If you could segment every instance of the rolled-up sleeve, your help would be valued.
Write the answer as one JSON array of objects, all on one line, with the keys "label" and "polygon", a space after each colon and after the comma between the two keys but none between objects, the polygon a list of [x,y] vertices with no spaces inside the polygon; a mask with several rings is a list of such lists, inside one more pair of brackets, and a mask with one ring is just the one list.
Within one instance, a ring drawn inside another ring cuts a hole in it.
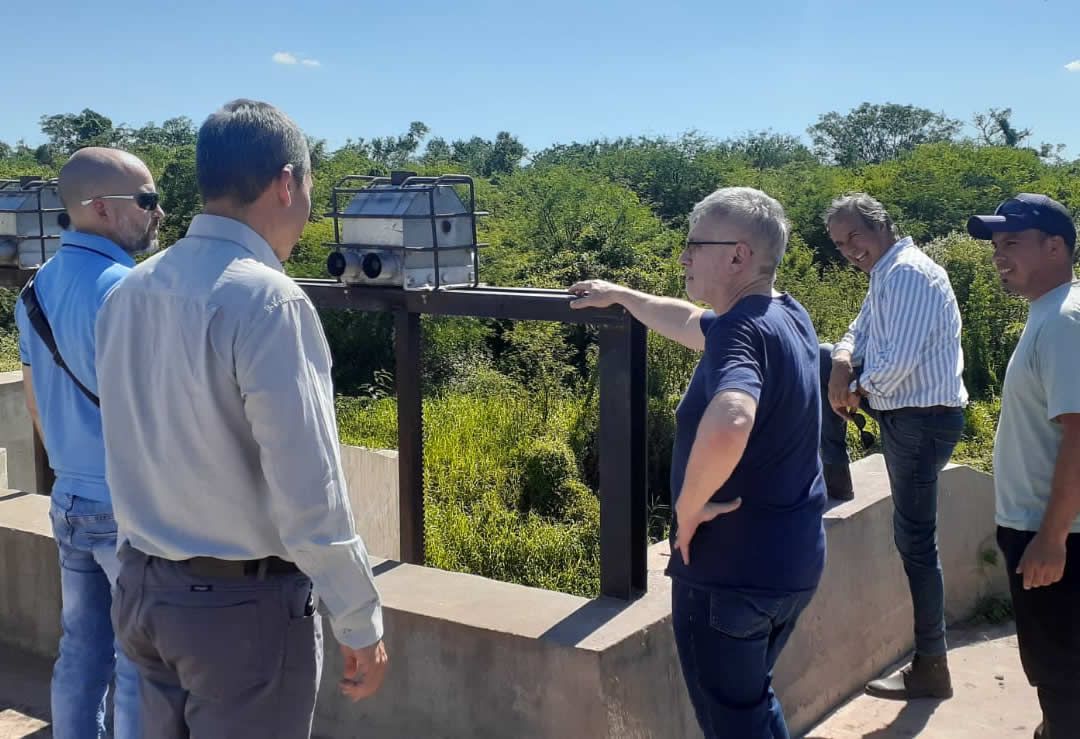
[{"label": "rolled-up sleeve", "polygon": [[261,465],[270,491],[269,509],[284,546],[299,568],[310,577],[330,613],[332,629],[339,642],[354,648],[368,647],[382,638],[383,629],[380,599],[364,544],[355,529],[342,468],[333,397],[330,354],[316,311],[306,298],[297,296],[268,307],[237,339],[234,350],[237,381],[243,398],[245,414],[259,448]]}]

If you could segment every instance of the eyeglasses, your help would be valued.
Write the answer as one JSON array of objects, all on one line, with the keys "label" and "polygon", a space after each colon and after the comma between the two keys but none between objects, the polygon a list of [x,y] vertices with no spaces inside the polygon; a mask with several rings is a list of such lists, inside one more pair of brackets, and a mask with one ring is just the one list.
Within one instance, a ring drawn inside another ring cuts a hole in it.
[{"label": "eyeglasses", "polygon": [[866,417],[857,412],[852,415],[852,421],[860,432],[860,439],[864,449],[870,449],[876,442],[876,438],[872,433],[865,430],[866,422]]},{"label": "eyeglasses", "polygon": [[686,247],[703,246],[713,246],[736,245],[742,242],[738,241],[705,241],[687,240],[685,243]]},{"label": "eyeglasses", "polygon": [[160,202],[160,194],[156,192],[141,192],[136,194],[124,195],[110,195],[98,196],[79,201],[82,206],[88,205],[95,200],[111,199],[126,200],[134,200],[138,208],[148,211],[156,210]]}]

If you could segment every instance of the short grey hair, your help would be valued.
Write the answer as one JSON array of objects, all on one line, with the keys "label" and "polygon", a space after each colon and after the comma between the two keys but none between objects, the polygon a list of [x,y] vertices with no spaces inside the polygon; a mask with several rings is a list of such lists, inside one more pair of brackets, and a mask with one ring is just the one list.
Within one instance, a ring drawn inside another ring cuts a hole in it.
[{"label": "short grey hair", "polygon": [[846,194],[833,200],[824,216],[824,222],[827,229],[832,220],[837,217],[855,218],[871,229],[884,229],[890,236],[894,243],[900,240],[899,230],[884,205],[880,201],[865,193],[858,192]]},{"label": "short grey hair", "polygon": [[311,167],[307,141],[300,129],[285,113],[268,103],[246,99],[237,99],[225,104],[221,109],[208,117],[199,130],[196,146],[196,173],[199,190],[204,202],[226,197],[241,206],[255,201],[280,173],[284,165],[292,165],[293,179],[300,184]]},{"label": "short grey hair", "polygon": [[715,221],[726,221],[732,223],[743,232],[748,243],[765,257],[765,265],[770,273],[775,273],[785,253],[791,228],[782,206],[778,201],[762,191],[747,187],[725,187],[714,191],[695,206],[689,219],[692,225],[705,218]]}]

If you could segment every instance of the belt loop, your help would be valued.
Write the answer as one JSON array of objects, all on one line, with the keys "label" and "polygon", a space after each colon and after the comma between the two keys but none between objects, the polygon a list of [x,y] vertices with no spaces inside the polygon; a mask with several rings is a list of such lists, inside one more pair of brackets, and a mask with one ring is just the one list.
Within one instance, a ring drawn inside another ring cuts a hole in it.
[{"label": "belt loop", "polygon": [[259,561],[257,569],[257,580],[262,581],[266,579],[269,559],[268,558],[264,558]]}]

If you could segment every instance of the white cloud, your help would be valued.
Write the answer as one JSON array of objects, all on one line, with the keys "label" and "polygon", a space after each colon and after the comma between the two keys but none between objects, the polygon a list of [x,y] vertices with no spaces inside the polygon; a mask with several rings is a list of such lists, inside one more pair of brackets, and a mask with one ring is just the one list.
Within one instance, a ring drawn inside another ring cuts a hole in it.
[{"label": "white cloud", "polygon": [[318,59],[308,58],[303,54],[285,51],[279,51],[272,55],[273,62],[283,65],[295,65],[299,64],[311,68],[320,67],[321,63]]},{"label": "white cloud", "polygon": [[1065,65],[1066,69],[1071,72],[1080,72],[1080,59],[1071,62]]}]

